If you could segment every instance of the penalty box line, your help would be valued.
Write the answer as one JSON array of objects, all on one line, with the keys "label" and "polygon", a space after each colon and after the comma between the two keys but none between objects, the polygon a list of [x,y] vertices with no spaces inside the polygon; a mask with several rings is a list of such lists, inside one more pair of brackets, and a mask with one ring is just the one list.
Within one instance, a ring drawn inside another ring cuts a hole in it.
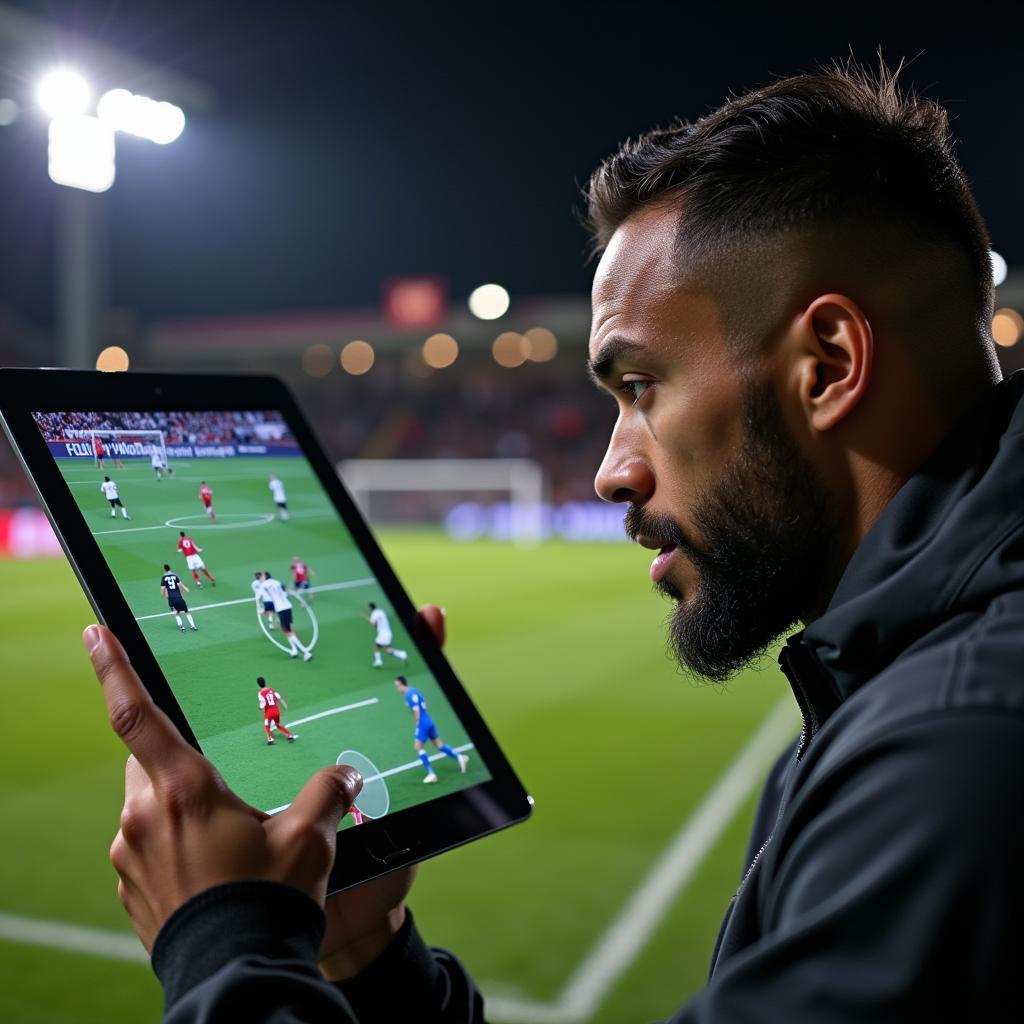
[{"label": "penalty box line", "polygon": [[[363,780],[364,784],[386,778],[422,766],[422,762],[418,758],[417,760],[380,772]],[[452,748],[459,754],[475,748],[471,742]],[[430,762],[441,760],[448,755],[441,752],[427,756]],[[266,811],[271,815],[276,814],[290,807],[290,803]]]},{"label": "penalty box line", "polygon": [[[356,588],[378,583],[376,579],[371,577],[314,586],[299,593],[316,593]],[[255,602],[255,597],[250,597],[200,605],[189,605],[189,611],[206,610]],[[173,611],[165,612],[136,617],[137,622],[173,616]]]}]

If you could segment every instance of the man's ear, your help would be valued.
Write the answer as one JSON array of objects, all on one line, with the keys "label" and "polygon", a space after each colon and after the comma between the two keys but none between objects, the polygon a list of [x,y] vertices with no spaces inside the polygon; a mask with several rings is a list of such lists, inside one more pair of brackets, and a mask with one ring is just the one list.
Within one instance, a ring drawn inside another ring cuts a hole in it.
[{"label": "man's ear", "polygon": [[867,318],[857,303],[842,294],[827,294],[814,299],[806,308],[794,325],[798,354],[795,366],[795,379],[799,398],[810,426],[819,433],[832,429],[852,413],[864,397],[870,382],[873,362],[873,333]]}]

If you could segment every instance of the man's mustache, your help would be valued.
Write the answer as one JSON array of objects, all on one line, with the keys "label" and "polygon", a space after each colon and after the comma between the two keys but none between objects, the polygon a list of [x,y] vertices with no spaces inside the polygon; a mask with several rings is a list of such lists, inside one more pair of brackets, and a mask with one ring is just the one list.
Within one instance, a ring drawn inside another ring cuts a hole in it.
[{"label": "man's mustache", "polygon": [[631,504],[624,515],[623,524],[626,533],[635,543],[641,535],[649,540],[657,542],[663,547],[673,546],[691,553],[694,549],[681,528],[671,517],[664,514],[646,510],[639,506]]}]

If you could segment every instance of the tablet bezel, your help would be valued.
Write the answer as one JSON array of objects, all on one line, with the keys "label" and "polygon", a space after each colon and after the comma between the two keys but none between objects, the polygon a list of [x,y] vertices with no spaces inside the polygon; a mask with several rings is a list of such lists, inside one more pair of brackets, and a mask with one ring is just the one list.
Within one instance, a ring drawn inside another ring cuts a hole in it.
[{"label": "tablet bezel", "polygon": [[[464,727],[493,779],[339,833],[338,853],[327,890],[336,892],[425,859],[528,818],[533,803],[431,633],[418,621],[416,610],[284,382],[269,375],[126,373],[0,368],[0,419],[98,619],[117,635],[149,692],[192,746],[201,748],[33,417],[31,412],[213,411],[280,410],[309,463],[427,665]],[[244,403],[226,398],[244,394]]]}]

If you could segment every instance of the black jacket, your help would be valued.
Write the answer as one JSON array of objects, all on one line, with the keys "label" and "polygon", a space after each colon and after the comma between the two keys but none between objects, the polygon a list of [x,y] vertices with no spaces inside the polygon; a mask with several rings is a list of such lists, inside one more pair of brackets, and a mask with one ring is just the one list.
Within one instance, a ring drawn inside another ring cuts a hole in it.
[{"label": "black jacket", "polygon": [[[707,987],[672,1019],[673,1024],[886,1022],[1019,1019],[1016,996],[1024,897],[1024,373],[999,385],[891,501],[851,560],[825,615],[788,641],[779,658],[804,716],[803,736],[771,772],[758,809],[746,873],[723,922]],[[381,1023],[408,1018],[475,1024],[484,1020],[482,1002],[461,966],[447,953],[426,950],[410,920],[391,950],[360,979],[336,989],[316,977],[315,952],[322,920],[311,901],[282,887],[262,886],[280,905],[276,915],[258,913],[247,883],[213,890],[182,908],[159,935],[153,963],[165,987],[170,1022],[235,1020],[286,1020]]]}]

